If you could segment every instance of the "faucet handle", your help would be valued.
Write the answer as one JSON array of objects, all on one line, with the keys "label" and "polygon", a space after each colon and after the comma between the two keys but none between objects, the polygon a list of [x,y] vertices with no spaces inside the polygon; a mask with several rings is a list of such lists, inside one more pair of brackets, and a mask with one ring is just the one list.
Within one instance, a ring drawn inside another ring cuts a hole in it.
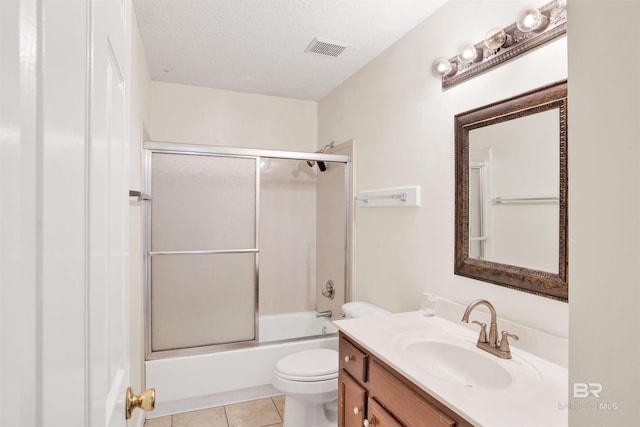
[{"label": "faucet handle", "polygon": [[479,343],[487,343],[487,337],[486,324],[475,320],[471,322],[480,326],[480,334],[478,340]]},{"label": "faucet handle", "polygon": [[499,347],[499,350],[505,352],[510,352],[510,348],[508,338],[510,337],[516,340],[519,340],[519,337],[517,335],[511,334],[506,331],[502,331],[501,335],[502,335]]}]

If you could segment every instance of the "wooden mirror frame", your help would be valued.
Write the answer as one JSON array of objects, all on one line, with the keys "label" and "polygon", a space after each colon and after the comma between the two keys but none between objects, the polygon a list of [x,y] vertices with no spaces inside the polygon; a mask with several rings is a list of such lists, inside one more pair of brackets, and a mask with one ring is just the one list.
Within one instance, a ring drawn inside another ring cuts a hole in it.
[{"label": "wooden mirror frame", "polygon": [[[567,207],[568,195],[567,150],[567,84],[566,80],[456,115],[454,119],[455,125],[455,176],[456,180],[455,217],[455,257],[454,274],[472,278],[563,301],[568,301],[567,251],[568,223]],[[558,274],[469,257],[469,134],[471,130],[557,108],[559,112],[559,169],[559,235]]]}]

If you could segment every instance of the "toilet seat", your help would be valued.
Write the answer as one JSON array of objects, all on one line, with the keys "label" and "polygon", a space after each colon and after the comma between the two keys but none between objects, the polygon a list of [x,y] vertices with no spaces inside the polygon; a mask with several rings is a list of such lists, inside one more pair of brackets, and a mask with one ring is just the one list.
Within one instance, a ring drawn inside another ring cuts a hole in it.
[{"label": "toilet seat", "polygon": [[291,381],[309,382],[324,381],[334,379],[338,377],[338,352],[331,349],[314,349],[299,352],[289,355],[281,359],[277,362],[274,374],[283,379]]}]

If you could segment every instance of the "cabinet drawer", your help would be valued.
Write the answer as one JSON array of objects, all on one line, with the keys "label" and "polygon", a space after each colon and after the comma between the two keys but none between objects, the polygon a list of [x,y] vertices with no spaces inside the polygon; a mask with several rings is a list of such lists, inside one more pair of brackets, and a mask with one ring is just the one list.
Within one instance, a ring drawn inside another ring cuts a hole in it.
[{"label": "cabinet drawer", "polygon": [[383,403],[384,407],[400,422],[405,425],[413,427],[452,427],[456,426],[456,422],[432,405],[428,403],[405,385],[398,379],[384,368],[375,362],[372,362],[369,367],[369,389],[371,396],[378,401]]},{"label": "cabinet drawer", "polygon": [[348,372],[357,380],[363,383],[367,383],[368,360],[368,356],[343,337],[341,337],[339,343],[339,355],[340,353],[339,368]]}]

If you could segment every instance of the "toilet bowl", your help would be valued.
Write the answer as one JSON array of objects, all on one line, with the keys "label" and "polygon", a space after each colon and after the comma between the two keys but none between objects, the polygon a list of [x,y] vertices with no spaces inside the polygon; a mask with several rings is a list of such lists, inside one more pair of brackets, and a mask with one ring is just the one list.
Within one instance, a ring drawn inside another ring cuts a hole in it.
[{"label": "toilet bowl", "polygon": [[[337,423],[338,371],[338,352],[331,349],[314,349],[294,353],[284,357],[278,361],[272,375],[272,385],[281,392],[285,394],[285,411],[283,423],[283,427],[335,427]],[[343,304],[342,309],[346,318],[374,316],[391,313],[370,303],[357,302]]]},{"label": "toilet bowl", "polygon": [[273,386],[285,394],[285,406],[284,427],[303,426],[325,427],[336,426],[337,416],[338,362],[338,352],[332,349],[314,349],[294,353],[279,360],[273,372],[272,381]]}]

